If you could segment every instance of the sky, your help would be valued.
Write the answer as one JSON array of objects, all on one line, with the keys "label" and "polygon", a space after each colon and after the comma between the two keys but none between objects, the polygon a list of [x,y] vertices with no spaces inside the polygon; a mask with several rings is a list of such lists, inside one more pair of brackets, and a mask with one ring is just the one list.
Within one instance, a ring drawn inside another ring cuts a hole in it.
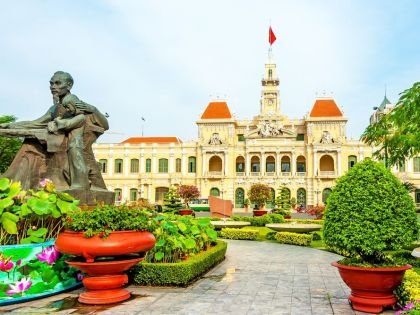
[{"label": "sky", "polygon": [[245,0],[149,0],[74,0],[70,1],[44,0],[0,0],[0,115],[14,115],[20,120],[31,120],[42,116],[52,104],[48,81],[56,70],[71,72],[75,82],[72,92],[84,101],[109,114],[110,130],[97,142],[117,142],[135,136],[175,136],[187,141],[197,139],[197,121],[210,101],[220,98],[226,100],[231,111],[239,119],[251,119],[258,114],[261,91],[261,82],[268,51],[268,29],[270,24],[277,37],[272,49],[280,81],[281,113],[292,119],[303,118],[311,109],[317,96],[332,96],[348,118],[347,137],[358,139],[366,126],[374,106],[380,105],[385,93],[392,103],[398,102],[399,93],[413,85],[420,77],[420,1],[364,0],[298,0],[294,1],[270,0],[255,1]]}]

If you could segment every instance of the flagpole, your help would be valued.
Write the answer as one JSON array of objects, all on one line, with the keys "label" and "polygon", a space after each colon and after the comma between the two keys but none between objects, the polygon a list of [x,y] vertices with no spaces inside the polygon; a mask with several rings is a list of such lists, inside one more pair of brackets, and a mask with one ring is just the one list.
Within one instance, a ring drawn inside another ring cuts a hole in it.
[{"label": "flagpole", "polygon": [[142,122],[141,127],[141,136],[143,137],[144,126],[145,118],[143,117],[141,117]]}]

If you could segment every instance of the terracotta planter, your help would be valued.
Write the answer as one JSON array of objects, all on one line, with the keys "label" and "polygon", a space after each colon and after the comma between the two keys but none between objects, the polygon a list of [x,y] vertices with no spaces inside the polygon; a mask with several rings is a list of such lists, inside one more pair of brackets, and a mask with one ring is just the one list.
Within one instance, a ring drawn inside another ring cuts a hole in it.
[{"label": "terracotta planter", "polygon": [[[56,243],[56,249],[62,253],[83,256],[71,260],[67,260],[66,263],[85,272],[88,276],[83,279],[83,283],[87,290],[79,295],[79,302],[89,304],[107,304],[120,302],[130,298],[130,291],[120,288],[128,283],[128,276],[123,273],[143,259],[139,254],[147,251],[153,247],[156,241],[152,233],[145,231],[141,232],[135,231],[119,231],[113,232],[106,238],[101,238],[97,236],[90,238],[85,238],[82,232],[76,232],[66,231],[59,234]],[[104,257],[100,260],[95,261],[96,257]]]},{"label": "terracotta planter", "polygon": [[83,232],[63,231],[65,232],[60,233],[56,241],[56,247],[59,252],[79,256],[83,256],[87,262],[93,262],[95,257],[100,256],[111,256],[124,255],[132,253],[144,252],[152,248],[156,241],[154,235],[146,231],[119,231],[113,232],[106,238],[101,238],[98,236],[87,238],[83,236]]},{"label": "terracotta planter", "polygon": [[178,214],[181,215],[191,215],[193,214],[193,210],[189,209],[182,209],[178,211]]},{"label": "terracotta planter", "polygon": [[268,213],[268,210],[253,210],[253,215],[256,216],[262,216]]},{"label": "terracotta planter", "polygon": [[386,307],[393,306],[397,301],[397,300],[392,291],[397,288],[401,282],[404,275],[405,271],[411,268],[411,265],[407,265],[399,267],[387,268],[379,268],[359,267],[342,265],[335,262],[331,264],[338,268],[340,275],[351,291],[349,299],[353,309],[356,310],[376,314],[382,312],[383,308]]}]

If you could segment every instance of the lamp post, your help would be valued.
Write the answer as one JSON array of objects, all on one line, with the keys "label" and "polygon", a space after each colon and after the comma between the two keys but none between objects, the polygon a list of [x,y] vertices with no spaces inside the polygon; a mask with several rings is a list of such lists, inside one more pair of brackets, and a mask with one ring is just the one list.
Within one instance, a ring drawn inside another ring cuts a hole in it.
[{"label": "lamp post", "polygon": [[317,200],[317,204],[316,205],[320,204],[319,203],[319,195],[321,191],[317,189],[318,190],[313,191],[316,193]]}]

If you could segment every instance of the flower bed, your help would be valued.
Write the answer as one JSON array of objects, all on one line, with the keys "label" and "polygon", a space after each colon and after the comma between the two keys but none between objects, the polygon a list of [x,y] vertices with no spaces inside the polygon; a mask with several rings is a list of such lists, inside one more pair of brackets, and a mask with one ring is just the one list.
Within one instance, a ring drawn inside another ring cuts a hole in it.
[{"label": "flower bed", "polygon": [[70,267],[64,263],[64,260],[55,249],[53,240],[38,244],[30,244],[2,246],[0,250],[0,306],[3,305],[22,302],[59,293],[80,286],[80,276],[77,280],[77,270]]}]

